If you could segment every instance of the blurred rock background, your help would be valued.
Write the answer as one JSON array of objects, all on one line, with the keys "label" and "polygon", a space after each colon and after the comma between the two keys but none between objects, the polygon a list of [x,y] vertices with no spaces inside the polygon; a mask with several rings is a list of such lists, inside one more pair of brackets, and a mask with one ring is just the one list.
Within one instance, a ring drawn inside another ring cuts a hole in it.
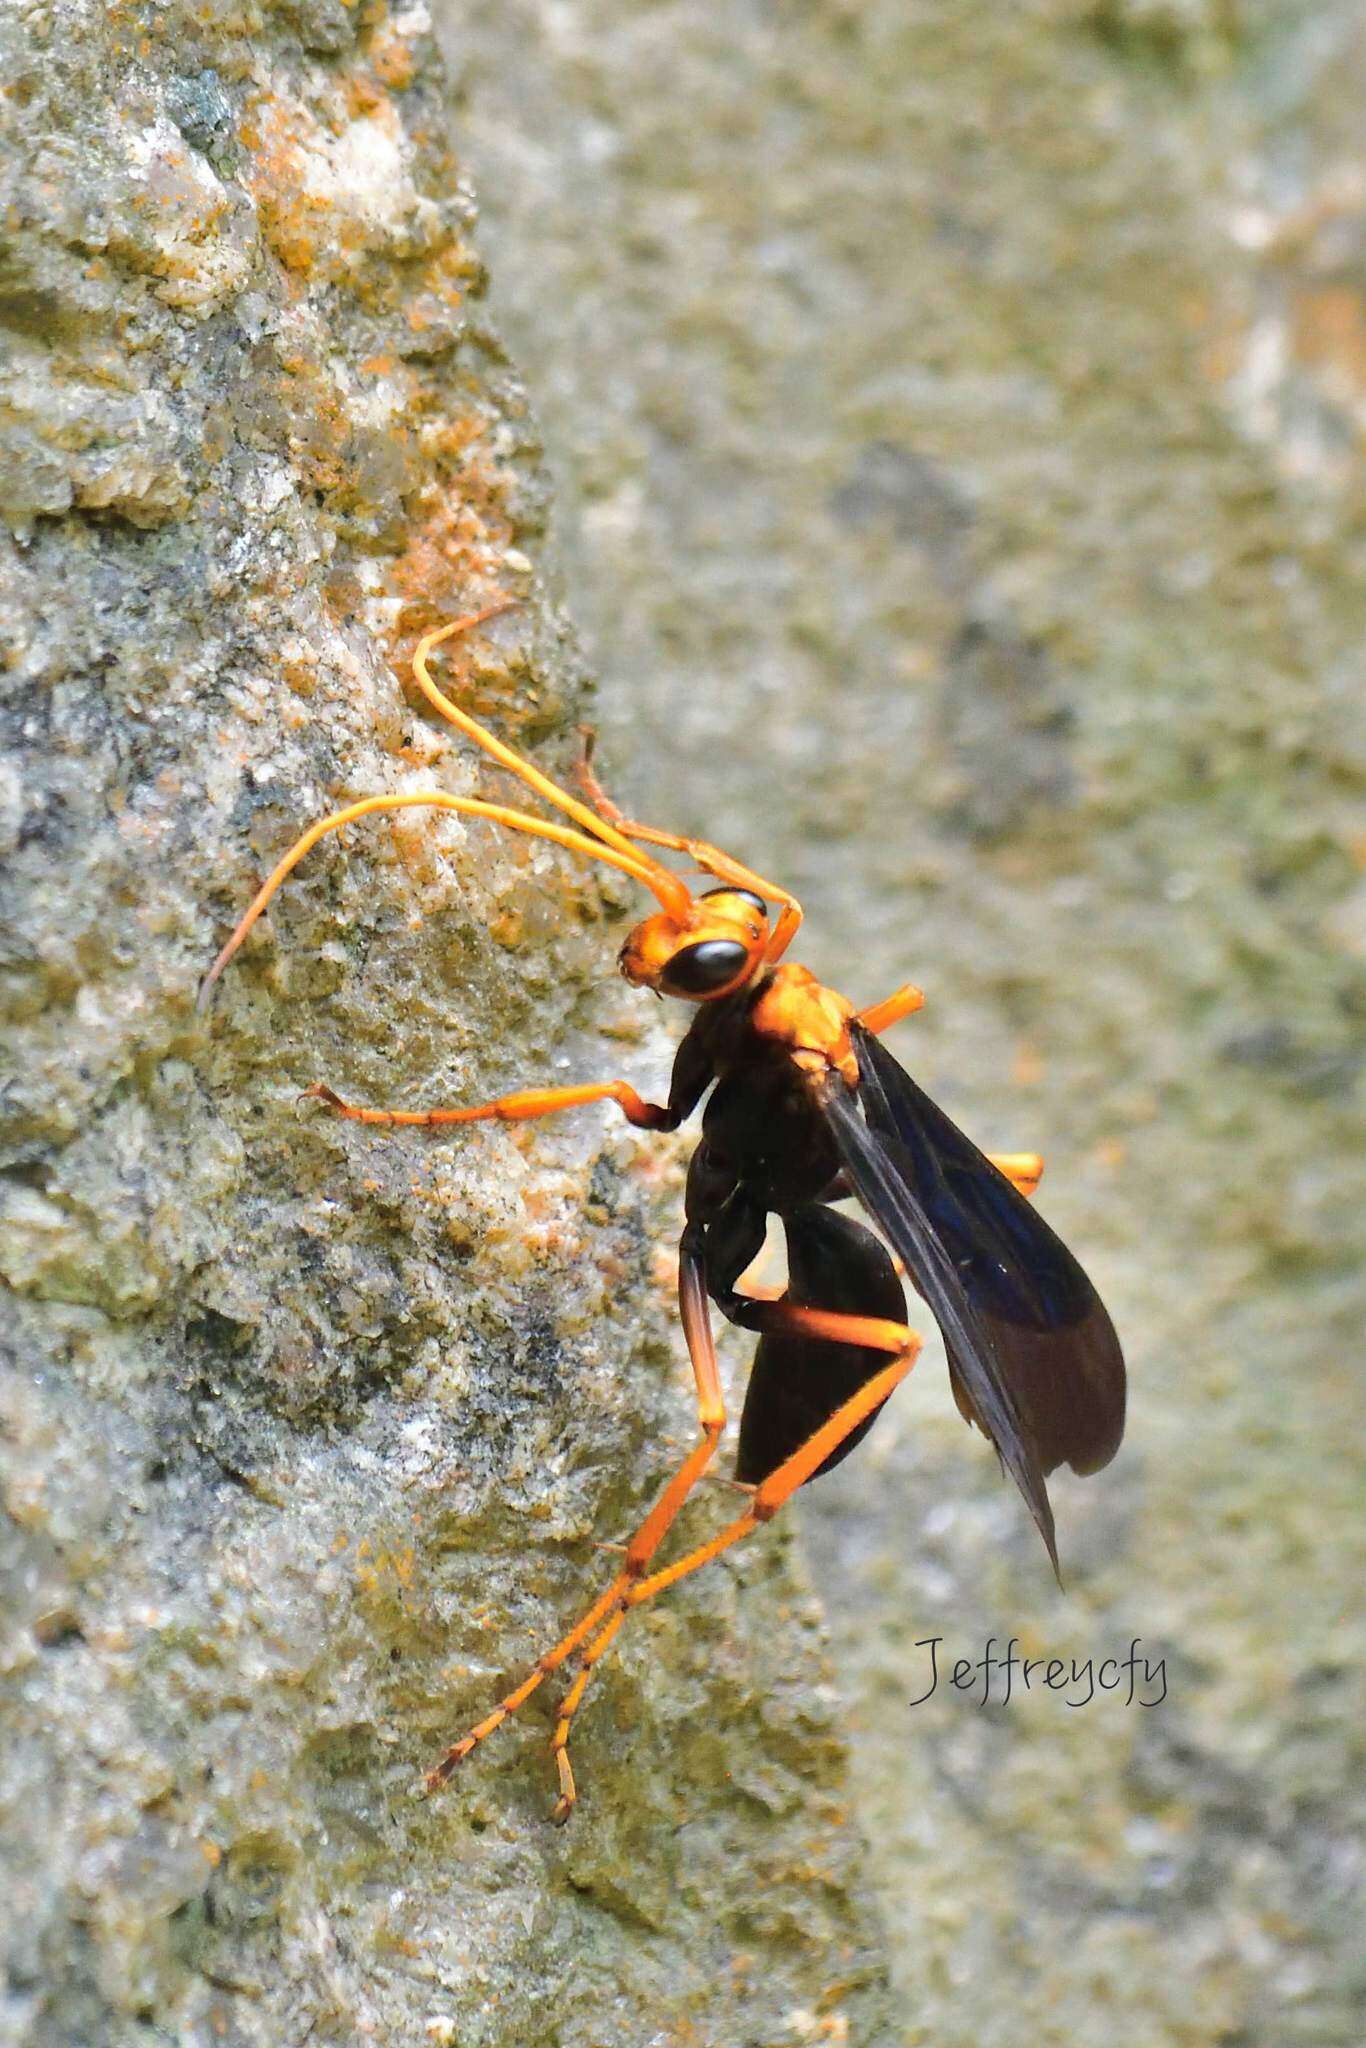
[{"label": "blurred rock background", "polygon": [[[600,0],[445,2],[439,16],[495,258],[494,306],[531,383],[559,488],[564,589],[602,676],[606,763],[635,814],[710,836],[798,889],[810,913],[800,955],[861,1001],[914,977],[930,998],[894,1046],[980,1141],[1046,1151],[1045,1211],[1083,1251],[1125,1334],[1133,1373],[1129,1440],[1104,1478],[1056,1486],[1067,1593],[1056,1592],[1023,1512],[955,1416],[932,1356],[857,1457],[807,1495],[800,1518],[810,1577],[824,1596],[896,1991],[896,2041],[1349,2046],[1366,2038],[1362,1926],[1361,1064],[1366,940],[1362,618],[1366,490],[1366,16],[1359,5],[1218,0],[1049,0],[997,10],[942,0],[709,7]],[[923,1638],[970,1658],[1015,1634],[1031,1654],[1123,1655],[1134,1638],[1166,1664],[1166,1702],[928,1699]]]}]

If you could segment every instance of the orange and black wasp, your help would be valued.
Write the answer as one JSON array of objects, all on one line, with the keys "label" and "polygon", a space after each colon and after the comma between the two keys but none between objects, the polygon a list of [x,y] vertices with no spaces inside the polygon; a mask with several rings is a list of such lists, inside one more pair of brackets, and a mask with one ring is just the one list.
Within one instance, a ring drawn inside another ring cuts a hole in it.
[{"label": "orange and black wasp", "polygon": [[[430,1128],[490,1119],[518,1121],[609,1099],[639,1128],[673,1131],[708,1097],[687,1180],[678,1285],[680,1315],[696,1385],[700,1438],[630,1539],[616,1577],[529,1673],[428,1772],[433,1789],[559,1667],[576,1665],[551,1738],[561,1784],[555,1819],[566,1820],[577,1798],[567,1742],[592,1671],[631,1611],[714,1559],[771,1518],[801,1485],[838,1464],[858,1443],[916,1359],[922,1340],[908,1324],[900,1273],[907,1274],[940,1325],[958,1409],[987,1436],[1021,1491],[1057,1570],[1054,1524],[1045,1478],[1063,1463],[1086,1475],[1108,1464],[1124,1432],[1125,1368],[1112,1323],[1091,1281],[1028,1200],[1043,1168],[1036,1155],[984,1155],[929,1098],[880,1043],[880,1033],[921,1006],[921,992],[909,985],[862,1011],[785,956],[803,918],[795,897],[711,844],[627,820],[600,790],[587,755],[580,768],[586,802],[566,792],[452,701],[431,677],[434,648],[508,608],[506,599],[426,634],[414,651],[413,676],[431,706],[570,823],[443,791],[367,797],[314,824],[279,861],[205,977],[205,995],[292,868],[325,835],[368,814],[427,805],[544,838],[622,871],[652,892],[660,908],[630,931],[619,957],[627,981],[695,1004],[696,1013],[676,1052],[667,1103],[647,1102],[623,1079],[525,1090],[477,1105],[412,1112],[351,1106],[321,1083],[308,1092],[360,1123]],[[726,1421],[709,1307],[759,1338],[741,1415],[735,1479],[750,1492],[745,1511],[674,1563],[651,1569],[671,1525],[712,1460]],[[787,1285],[776,1299],[740,1284],[763,1246],[770,1216],[780,1219],[787,1248]],[[698,895],[649,848],[682,854],[716,885]],[[831,1204],[854,1196],[887,1242]]]}]

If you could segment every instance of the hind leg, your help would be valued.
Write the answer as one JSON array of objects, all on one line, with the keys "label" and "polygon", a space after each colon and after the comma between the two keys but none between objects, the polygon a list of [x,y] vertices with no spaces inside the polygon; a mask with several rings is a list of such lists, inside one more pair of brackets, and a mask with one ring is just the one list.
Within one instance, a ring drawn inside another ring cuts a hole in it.
[{"label": "hind leg", "polygon": [[[680,1312],[695,1377],[701,1438],[627,1544],[624,1563],[615,1580],[560,1641],[538,1659],[529,1674],[429,1770],[426,1781],[430,1790],[446,1783],[458,1764],[525,1702],[550,1673],[561,1667],[600,1630],[615,1635],[632,1586],[639,1581],[686,1500],[711,1461],[725,1425],[726,1416],[700,1258],[686,1250],[680,1262],[679,1294]],[[580,1698],[587,1681],[587,1669],[574,1689]],[[586,1660],[589,1668],[601,1651]]]},{"label": "hind leg", "polygon": [[582,1671],[563,1701],[552,1742],[559,1770],[561,1791],[553,1816],[558,1825],[567,1821],[578,1797],[567,1751],[570,1732],[594,1666],[615,1637],[627,1613],[698,1570],[774,1517],[786,1500],[819,1470],[850,1434],[872,1415],[910,1372],[921,1349],[921,1336],[906,1326],[892,1321],[803,1307],[784,1301],[774,1302],[743,1300],[743,1326],[768,1334],[814,1338],[893,1354],[890,1363],[881,1369],[753,1489],[750,1506],[719,1533],[672,1564],[624,1588],[619,1607],[601,1621],[598,1633],[581,1653]]}]

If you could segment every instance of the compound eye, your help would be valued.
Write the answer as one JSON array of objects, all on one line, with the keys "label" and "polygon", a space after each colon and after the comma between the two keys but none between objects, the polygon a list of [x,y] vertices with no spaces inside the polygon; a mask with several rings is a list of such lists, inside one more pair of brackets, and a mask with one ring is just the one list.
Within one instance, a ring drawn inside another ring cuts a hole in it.
[{"label": "compound eye", "polygon": [[681,950],[673,957],[661,979],[661,986],[669,992],[687,996],[702,997],[720,990],[741,972],[749,957],[747,948],[738,941],[726,939],[702,940]]},{"label": "compound eye", "polygon": [[763,898],[750,890],[729,885],[725,885],[704,892],[699,900],[706,900],[712,897],[723,896],[738,898],[750,904],[761,915],[767,916],[767,907]]}]

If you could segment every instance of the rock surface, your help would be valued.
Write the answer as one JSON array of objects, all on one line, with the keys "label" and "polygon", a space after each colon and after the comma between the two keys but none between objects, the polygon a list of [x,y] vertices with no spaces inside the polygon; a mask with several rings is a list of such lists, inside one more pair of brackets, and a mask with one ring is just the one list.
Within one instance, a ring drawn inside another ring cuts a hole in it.
[{"label": "rock surface", "polygon": [[[930,999],[894,1046],[979,1139],[1047,1153],[1042,1206],[1085,1254],[1128,1342],[1134,1390],[1128,1444],[1104,1478],[1056,1487],[1067,1595],[1055,1594],[1024,1514],[954,1414],[931,1354],[860,1453],[804,1499],[810,1565],[827,1598],[908,2042],[1350,2048],[1363,2041],[1363,1922],[1362,1167],[1358,1112],[1366,942],[1362,652],[1366,296],[1361,7],[1132,0],[994,8],[951,0],[725,10],[593,0],[445,11],[472,155],[490,194],[497,311],[531,377],[571,517],[571,596],[604,671],[604,721],[636,813],[726,844],[804,896],[803,957],[863,1001],[911,977]],[[1123,1655],[1134,1636],[1168,1664],[1163,1705],[954,1694],[948,1675],[925,1705],[927,1637],[951,1665],[1017,1634],[1031,1654]]]},{"label": "rock surface", "polygon": [[[523,395],[484,316],[469,191],[449,150],[446,88],[422,6],[106,7],[65,0],[0,17],[4,177],[0,360],[3,958],[0,1636],[0,2038],[7,2046],[602,2043],[874,2038],[880,1965],[863,1920],[842,1750],[815,1612],[780,1533],[634,1622],[598,1679],[576,1752],[585,1803],[563,1835],[545,1825],[553,1787],[540,1701],[436,1799],[417,1796],[422,1769],[572,1617],[611,1568],[592,1540],[624,1533],[694,1431],[661,1254],[676,1221],[680,1154],[589,1113],[540,1130],[370,1134],[297,1099],[320,1076],[359,1099],[411,1105],[474,1098],[544,1073],[626,1070],[657,1091],[669,1048],[603,975],[618,942],[627,892],[542,847],[420,812],[366,823],[314,853],[199,1018],[197,980],[258,879],[303,823],[355,795],[398,788],[503,789],[405,696],[404,662],[418,631],[502,590],[528,601],[452,655],[461,691],[506,733],[563,769],[585,678],[528,565],[543,558],[544,492]],[[727,1497],[709,1494],[690,1527],[714,1526]]]}]

